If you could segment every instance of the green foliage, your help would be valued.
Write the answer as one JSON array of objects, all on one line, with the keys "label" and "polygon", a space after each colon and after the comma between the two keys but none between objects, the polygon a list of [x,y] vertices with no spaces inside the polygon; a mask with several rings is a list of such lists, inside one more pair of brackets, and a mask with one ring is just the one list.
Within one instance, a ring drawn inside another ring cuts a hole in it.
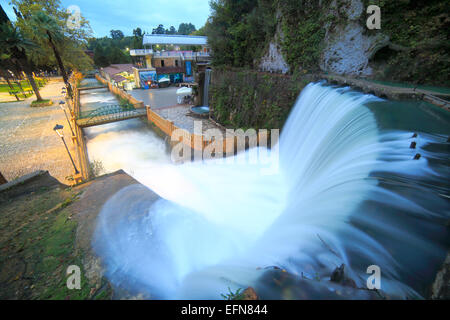
[{"label": "green foliage", "polygon": [[94,51],[94,62],[96,66],[101,67],[105,67],[111,64],[131,63],[131,57],[126,49],[134,49],[142,47],[142,36],[131,36],[111,38],[107,37],[99,38],[93,38],[89,39],[88,44],[88,48]]},{"label": "green foliage", "polygon": [[94,160],[93,162],[90,162],[89,167],[89,175],[92,179],[93,178],[100,176],[105,170],[102,162],[98,160]]},{"label": "green foliage", "polygon": [[33,1],[25,0],[12,0],[11,2],[17,10],[18,15],[16,24],[27,39],[32,39],[38,46],[37,50],[33,50],[29,52],[29,56],[35,66],[35,70],[44,69],[53,69],[57,64],[53,50],[48,42],[49,34],[46,32],[49,31],[64,65],[70,69],[86,70],[92,68],[92,61],[85,53],[85,44],[92,31],[87,20],[81,15],[80,28],[74,28],[72,29],[67,26],[67,20],[69,16],[58,0],[37,0]]},{"label": "green foliage", "polygon": [[[177,33],[177,34],[182,35],[189,35],[196,31],[196,27],[191,23],[181,23],[179,26]],[[170,32],[169,34],[171,34]]]},{"label": "green foliage", "polygon": [[120,30],[111,30],[110,32],[112,40],[113,39],[123,39],[124,37],[124,35],[122,31]]},{"label": "green foliage", "polygon": [[[332,30],[339,25],[348,23],[347,17],[341,9],[349,1],[337,1],[337,11],[329,11],[331,0],[278,0],[274,1],[256,0],[215,0],[210,3],[212,14],[204,28],[214,55],[213,64],[217,66],[253,67],[260,58],[269,41],[273,37],[278,23],[284,36],[280,39],[281,50],[292,72],[318,72],[320,57],[325,45],[324,40],[326,29]],[[450,85],[450,44],[448,40],[450,36],[450,2],[438,0],[421,1],[413,0],[390,1],[384,0],[363,0],[364,8],[371,4],[381,6],[381,30],[364,30],[369,35],[381,33],[390,36],[390,41],[401,48],[376,55],[374,70],[383,70],[377,74],[377,79],[404,81],[415,83],[427,83],[441,85]],[[359,23],[365,27],[367,15],[362,13]]]},{"label": "green foliage", "polygon": [[[77,223],[72,217],[72,212],[69,205],[76,201],[77,194],[69,190],[65,191],[58,188],[49,188],[41,187],[31,194],[7,203],[1,203],[2,215],[0,221],[0,247],[3,253],[0,257],[0,267],[3,277],[9,280],[2,282],[0,293],[0,299],[61,299],[91,299],[91,287],[83,269],[83,251],[74,248]],[[69,265],[78,265],[81,269],[81,290],[69,290],[66,285],[67,276],[66,271]],[[10,261],[22,261],[19,265]],[[108,295],[101,295],[107,299]]]},{"label": "green foliage", "polygon": [[241,288],[238,289],[234,292],[233,293],[229,287],[228,288],[229,293],[225,294],[221,294],[222,297],[226,300],[243,300],[244,296]]},{"label": "green foliage", "polygon": [[260,56],[269,39],[272,37],[275,31],[276,23],[275,13],[276,9],[274,2],[267,0],[217,0],[210,3],[212,14],[208,22],[205,26],[205,32],[208,37],[209,44],[214,52],[219,53],[214,55],[213,60],[213,64],[218,65],[225,65],[237,67],[253,67],[254,59]]},{"label": "green foliage", "polygon": [[37,100],[31,102],[31,107],[40,107],[49,106],[53,104],[52,100],[48,99],[44,99],[39,101]]},{"label": "green foliage", "polygon": [[298,79],[297,77],[274,74],[268,74],[242,69],[222,69],[216,68],[213,73],[213,77],[210,90],[212,115],[215,120],[225,126],[232,128],[274,129],[282,127],[300,91],[307,83],[306,79]]},{"label": "green foliage", "polygon": [[323,41],[325,34],[325,23],[333,18],[324,14],[324,9],[328,8],[328,1],[310,0],[311,1],[295,0],[280,0],[278,1],[282,16],[281,24],[284,37],[281,46],[287,62],[293,71],[308,69],[308,71],[317,71],[320,57],[323,47]]},{"label": "green foliage", "polygon": [[[384,72],[378,75],[379,79],[443,85],[450,86],[450,45],[449,41],[450,33],[450,2],[437,0],[419,1],[408,0],[396,1],[374,0],[365,0],[365,5],[374,4],[380,6],[382,15],[381,22],[381,29],[383,33],[388,35],[392,43],[402,46],[404,50],[396,51],[392,50],[379,59],[386,64]],[[369,34],[377,31],[368,31]]]}]

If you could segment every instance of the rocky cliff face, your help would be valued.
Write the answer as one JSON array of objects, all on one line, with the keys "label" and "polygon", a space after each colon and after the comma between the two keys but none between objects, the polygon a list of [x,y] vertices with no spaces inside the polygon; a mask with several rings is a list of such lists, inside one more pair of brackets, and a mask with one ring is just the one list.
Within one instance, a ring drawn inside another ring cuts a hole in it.
[{"label": "rocky cliff face", "polygon": [[328,15],[332,15],[339,22],[328,22],[325,27],[326,33],[324,41],[325,45],[320,62],[320,68],[324,71],[338,74],[357,75],[371,75],[373,71],[369,64],[369,59],[380,49],[389,43],[389,37],[383,34],[381,30],[373,35],[366,35],[366,26],[361,22],[365,20],[365,8],[361,0],[349,0],[339,1],[334,0],[329,8]]},{"label": "rocky cliff face", "polygon": [[[303,28],[308,24],[318,23],[320,28],[325,31],[321,46],[316,49],[320,51],[318,65],[322,71],[339,74],[352,75],[371,75],[373,71],[368,62],[378,50],[386,46],[389,42],[389,37],[379,31],[368,34],[365,23],[366,19],[366,8],[361,0],[333,0],[316,3],[315,11],[320,11],[320,21],[308,21],[301,18],[297,28]],[[272,72],[287,73],[290,69],[285,57],[293,53],[288,51],[297,49],[296,45],[284,46],[284,53],[282,50],[283,44],[286,44],[282,28],[284,16],[278,11],[277,16],[278,24],[276,33],[258,64],[259,70]],[[303,35],[299,38],[295,38],[294,42],[304,40],[304,37],[315,37],[311,33],[298,31]],[[308,20],[308,10],[302,13]],[[306,49],[310,49],[311,44],[309,42]],[[306,50],[300,46],[297,50]],[[285,27],[289,22],[284,21]]]},{"label": "rocky cliff face", "polygon": [[[278,23],[276,32],[273,40],[269,44],[269,45],[261,59],[258,66],[260,71],[268,72],[272,72],[285,74],[289,72],[290,68],[283,56],[281,49],[281,44],[283,40],[284,35],[281,29],[281,25]],[[279,20],[281,17],[281,13],[277,11],[277,19]]]},{"label": "rocky cliff face", "polygon": [[273,72],[285,74],[289,71],[289,67],[284,59],[279,46],[278,42],[272,40],[269,45],[267,52],[261,59],[259,66],[259,70],[267,72]]}]

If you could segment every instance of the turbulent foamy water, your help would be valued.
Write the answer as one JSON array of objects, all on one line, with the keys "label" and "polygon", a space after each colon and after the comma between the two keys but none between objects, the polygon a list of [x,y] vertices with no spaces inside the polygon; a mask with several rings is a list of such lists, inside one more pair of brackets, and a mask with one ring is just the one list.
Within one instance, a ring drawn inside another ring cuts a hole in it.
[{"label": "turbulent foamy water", "polygon": [[[395,297],[420,297],[442,261],[449,242],[448,232],[444,225],[449,216],[448,187],[448,144],[444,136],[420,133],[417,138],[412,138],[412,132],[380,130],[374,115],[365,105],[380,100],[375,97],[312,83],[303,90],[283,130],[279,145],[279,171],[270,174],[265,170],[276,157],[267,150],[255,148],[224,163],[212,161],[175,165],[171,163],[164,141],[153,133],[144,129],[138,120],[129,121],[87,129],[89,156],[91,160],[101,160],[106,171],[124,170],[163,198],[150,204],[137,186],[126,187],[108,201],[100,214],[93,244],[96,251],[103,258],[109,279],[115,284],[126,289],[147,292],[151,298],[174,299],[181,298],[204,299],[220,299],[227,290],[253,286],[259,288],[263,298],[265,287],[261,280],[266,266],[279,266],[297,275],[328,277],[335,267],[345,262],[349,273],[360,287],[365,287],[366,268],[374,264],[380,266],[382,274],[382,290]],[[245,157],[258,154],[261,161],[257,164],[246,163]],[[417,149],[409,149],[411,141],[417,141]],[[422,153],[420,160],[413,160],[415,153]]]}]

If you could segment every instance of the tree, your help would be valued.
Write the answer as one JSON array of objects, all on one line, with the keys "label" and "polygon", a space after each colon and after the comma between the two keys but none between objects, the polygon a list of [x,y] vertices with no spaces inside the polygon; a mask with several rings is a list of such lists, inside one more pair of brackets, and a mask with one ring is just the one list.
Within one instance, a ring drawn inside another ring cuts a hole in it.
[{"label": "tree", "polygon": [[178,34],[181,35],[190,35],[191,33],[196,31],[196,30],[195,26],[191,23],[181,23],[179,26],[178,30]]},{"label": "tree", "polygon": [[33,14],[29,22],[32,29],[33,29],[35,38],[41,46],[48,44],[52,50],[65,83],[66,84],[69,96],[72,96],[72,90],[69,82],[68,75],[65,68],[59,51],[56,44],[63,42],[65,39],[63,30],[61,28],[53,17],[51,17],[44,12],[41,11]]},{"label": "tree", "polygon": [[171,26],[170,29],[166,30],[166,33],[172,35],[178,34],[177,33],[177,31],[174,26]]},{"label": "tree", "polygon": [[122,31],[120,30],[111,30],[110,32],[112,40],[113,39],[123,39],[124,37],[124,35]]},{"label": "tree", "polygon": [[141,37],[143,36],[141,28],[137,27],[139,28],[134,29],[133,31],[133,35],[136,37]]},{"label": "tree", "polygon": [[107,54],[104,47],[100,45],[99,45],[95,47],[94,52],[94,62],[97,66],[101,67],[105,67],[109,65],[110,65],[109,58],[108,60]]},{"label": "tree", "polygon": [[87,41],[92,33],[89,22],[81,15],[76,28],[67,23],[70,16],[70,13],[60,6],[60,0],[10,0],[14,8],[17,18],[16,24],[26,38],[32,39],[39,44],[39,50],[30,51],[29,58],[37,67],[44,69],[52,69],[59,66],[52,48],[47,41],[37,41],[35,34],[35,29],[31,20],[37,13],[42,12],[51,17],[59,27],[62,36],[61,41],[55,41],[58,50],[63,63],[68,68],[82,70],[87,70],[92,68],[92,59],[85,53]]},{"label": "tree", "polygon": [[137,49],[142,47],[142,42],[144,34],[143,34],[141,29],[139,27],[133,30],[133,38],[131,47],[134,49]]},{"label": "tree", "polygon": [[43,100],[40,94],[38,87],[35,82],[27,55],[25,50],[32,50],[35,46],[32,42],[24,38],[17,27],[13,26],[0,4],[0,53],[2,57],[2,60],[8,59],[12,63],[17,65],[20,69],[24,71],[38,101],[42,101]]},{"label": "tree", "polygon": [[[276,6],[278,1],[260,0],[214,0],[210,2],[211,10],[211,15],[205,27],[205,31],[208,38],[208,42],[213,52],[219,52],[221,53],[213,56],[213,64],[220,65],[230,65],[238,67],[252,67],[255,60],[261,56],[262,51],[266,45],[268,39],[272,38],[276,28]],[[299,1],[293,1],[297,7]]]},{"label": "tree", "polygon": [[206,31],[207,33],[206,29],[208,25],[208,23],[206,24],[202,27],[195,31],[191,33],[191,35],[200,36],[206,36]]},{"label": "tree", "polygon": [[163,25],[161,23],[156,29],[155,27],[152,31],[152,34],[165,34],[166,32],[166,31]]}]

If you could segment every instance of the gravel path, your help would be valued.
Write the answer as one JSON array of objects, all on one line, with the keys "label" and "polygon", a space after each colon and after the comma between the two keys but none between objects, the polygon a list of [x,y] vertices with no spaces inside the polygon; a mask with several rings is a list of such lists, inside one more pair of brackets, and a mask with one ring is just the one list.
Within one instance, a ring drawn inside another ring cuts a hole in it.
[{"label": "gravel path", "polygon": [[53,78],[47,85],[40,90],[43,99],[50,99],[54,101],[54,106],[30,108],[31,101],[35,100],[35,96],[31,97],[24,101],[0,104],[0,171],[8,181],[37,170],[48,170],[50,174],[64,184],[70,184],[66,177],[73,174],[74,170],[64,146],[61,140],[53,130],[56,123],[64,125],[64,134],[67,145],[77,166],[75,148],[70,139],[71,133],[63,112],[60,108],[58,102],[64,98],[60,93],[64,85],[61,78]]}]

